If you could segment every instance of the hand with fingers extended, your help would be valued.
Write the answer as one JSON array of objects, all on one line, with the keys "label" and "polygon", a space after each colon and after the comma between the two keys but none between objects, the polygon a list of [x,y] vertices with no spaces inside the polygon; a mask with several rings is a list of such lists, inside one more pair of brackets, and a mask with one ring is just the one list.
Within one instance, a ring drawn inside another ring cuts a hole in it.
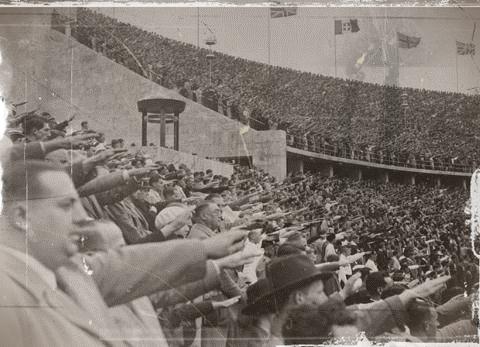
[{"label": "hand with fingers extended", "polygon": [[108,161],[111,160],[115,159],[116,155],[121,154],[122,154],[128,150],[124,149],[108,149],[97,154],[84,160],[84,166],[90,167],[92,168],[96,166],[102,165]]},{"label": "hand with fingers extended", "polygon": [[202,241],[205,247],[206,252],[208,259],[216,259],[225,257],[239,251],[243,249],[245,239],[248,233],[248,230],[230,230],[230,231],[221,233],[213,237],[206,239]]},{"label": "hand with fingers extended", "polygon": [[227,308],[232,306],[237,303],[238,303],[241,298],[241,296],[236,296],[231,298],[230,298],[223,301],[212,301],[212,305],[214,309],[219,308]]},{"label": "hand with fingers extended", "polygon": [[142,178],[146,176],[152,171],[156,170],[158,168],[156,167],[145,167],[141,168],[137,168],[131,169],[127,171],[129,176],[130,177],[134,177],[138,179]]},{"label": "hand with fingers extended", "polygon": [[432,280],[428,280],[425,282],[413,288],[406,290],[398,296],[405,306],[406,305],[415,299],[420,298],[427,298],[446,286],[446,282],[452,277],[449,276],[442,276]]},{"label": "hand with fingers extended", "polygon": [[59,141],[63,141],[64,148],[67,149],[77,149],[83,147],[88,147],[91,140],[99,137],[100,135],[97,133],[91,132],[93,133],[81,134],[82,135],[68,136],[63,138]]},{"label": "hand with fingers extended", "polygon": [[128,150],[129,149],[124,149],[118,148],[120,149],[112,149],[114,150],[114,154],[110,157],[109,156],[108,161],[118,161],[124,158],[129,155]]},{"label": "hand with fingers extended", "polygon": [[227,268],[234,269],[241,266],[252,263],[256,258],[263,255],[263,251],[257,250],[245,252],[242,250],[235,253],[216,260],[215,259],[215,263],[221,268]]},{"label": "hand with fingers extended", "polygon": [[43,146],[45,154],[61,149],[76,149],[88,146],[90,140],[97,137],[99,135],[95,133],[91,133],[87,134],[81,135],[62,137],[58,137],[52,140],[47,141],[43,142]]}]

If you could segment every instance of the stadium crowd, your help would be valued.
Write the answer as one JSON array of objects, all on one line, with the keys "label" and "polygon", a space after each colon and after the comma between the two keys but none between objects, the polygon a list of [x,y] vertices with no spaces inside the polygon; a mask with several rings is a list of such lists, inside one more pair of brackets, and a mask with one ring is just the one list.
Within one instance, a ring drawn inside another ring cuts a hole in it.
[{"label": "stadium crowd", "polygon": [[327,178],[315,173],[297,173],[280,182],[261,170],[237,166],[231,178],[217,175],[210,170],[193,172],[183,164],[176,166],[151,157],[133,148],[125,148],[120,138],[107,142],[105,135],[94,131],[85,120],[78,131],[71,129],[71,118],[59,123],[50,113],[38,111],[18,114],[12,108],[6,134],[2,139],[0,156],[5,169],[3,183],[3,210],[0,220],[1,295],[0,328],[2,343],[7,346],[71,345],[86,346],[136,345],[175,346],[268,346],[357,340],[430,342],[477,341],[478,313],[471,307],[478,291],[479,272],[469,239],[467,192],[458,188],[440,189],[420,185],[410,186],[361,181],[338,177]]},{"label": "stadium crowd", "polygon": [[[478,111],[480,104],[480,97],[462,94],[383,86],[375,84],[324,76],[258,63],[216,52],[213,61],[213,83],[209,78],[209,50],[160,36],[88,9],[78,8],[75,21],[70,23],[72,35],[79,41],[115,61],[165,87],[177,90],[182,95],[259,130],[274,129],[286,130],[288,137],[288,145],[332,155],[395,165],[454,171],[472,172],[478,162]],[[62,28],[61,23],[69,21],[58,13],[54,18],[53,28]]]}]

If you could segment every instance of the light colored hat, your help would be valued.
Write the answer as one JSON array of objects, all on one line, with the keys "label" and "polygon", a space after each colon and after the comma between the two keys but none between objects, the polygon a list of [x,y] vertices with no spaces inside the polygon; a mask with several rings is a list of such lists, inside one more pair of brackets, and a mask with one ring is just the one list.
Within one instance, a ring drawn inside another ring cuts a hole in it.
[{"label": "light colored hat", "polygon": [[178,206],[171,206],[163,209],[156,217],[155,222],[155,226],[157,230],[161,230],[163,227],[171,222],[176,218],[183,213],[187,211],[185,208]]}]

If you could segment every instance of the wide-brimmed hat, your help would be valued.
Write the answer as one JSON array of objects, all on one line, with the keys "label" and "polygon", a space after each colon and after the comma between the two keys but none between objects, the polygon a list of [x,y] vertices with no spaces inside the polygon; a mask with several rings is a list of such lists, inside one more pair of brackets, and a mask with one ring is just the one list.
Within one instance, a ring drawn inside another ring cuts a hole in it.
[{"label": "wide-brimmed hat", "polygon": [[314,264],[309,257],[303,254],[295,254],[274,259],[267,267],[266,272],[267,277],[270,281],[272,288],[272,292],[276,294],[281,292],[285,293],[291,290],[301,288],[306,285],[317,280],[326,280],[330,278],[332,274],[329,272],[322,271],[316,268]]},{"label": "wide-brimmed hat", "polygon": [[272,296],[273,292],[269,280],[265,278],[262,278],[248,287],[246,292],[247,296],[247,305],[243,308],[241,312],[245,315],[253,315],[265,313],[274,311],[274,301]]}]

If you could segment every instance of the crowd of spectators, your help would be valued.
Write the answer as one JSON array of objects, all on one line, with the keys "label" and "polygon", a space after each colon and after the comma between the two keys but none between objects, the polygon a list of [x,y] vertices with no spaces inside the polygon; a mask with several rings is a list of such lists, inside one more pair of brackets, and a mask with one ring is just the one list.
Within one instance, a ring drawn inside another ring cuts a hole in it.
[{"label": "crowd of spectators", "polygon": [[[355,158],[404,166],[470,172],[478,164],[478,112],[480,104],[480,97],[463,94],[386,86],[319,75],[255,62],[215,52],[212,64],[213,81],[210,81],[208,56],[212,51],[163,37],[88,9],[78,8],[75,21],[70,23],[72,35],[79,41],[113,60],[167,88],[177,89],[180,94],[202,104],[231,118],[246,123],[257,130],[278,129],[287,131],[289,145],[318,152]],[[58,13],[54,18],[56,28],[61,27],[62,18]]]},{"label": "crowd of spectators", "polygon": [[0,330],[4,345],[64,345],[73,341],[78,345],[122,345],[189,346],[195,342],[203,346],[264,346],[332,342],[347,338],[386,341],[440,342],[477,341],[478,315],[471,305],[478,290],[479,270],[470,246],[468,193],[460,188],[442,189],[419,185],[382,184],[339,177],[328,178],[316,173],[291,174],[282,183],[258,168],[236,166],[232,177],[221,177],[210,170],[193,172],[184,164],[176,166],[151,157],[134,148],[126,148],[119,139],[108,142],[105,135],[95,132],[85,120],[78,131],[72,131],[69,119],[59,123],[51,114],[38,111],[20,114],[13,111],[8,117],[8,129],[0,147],[0,156],[5,170],[3,184],[3,211],[0,220],[1,295]]}]

